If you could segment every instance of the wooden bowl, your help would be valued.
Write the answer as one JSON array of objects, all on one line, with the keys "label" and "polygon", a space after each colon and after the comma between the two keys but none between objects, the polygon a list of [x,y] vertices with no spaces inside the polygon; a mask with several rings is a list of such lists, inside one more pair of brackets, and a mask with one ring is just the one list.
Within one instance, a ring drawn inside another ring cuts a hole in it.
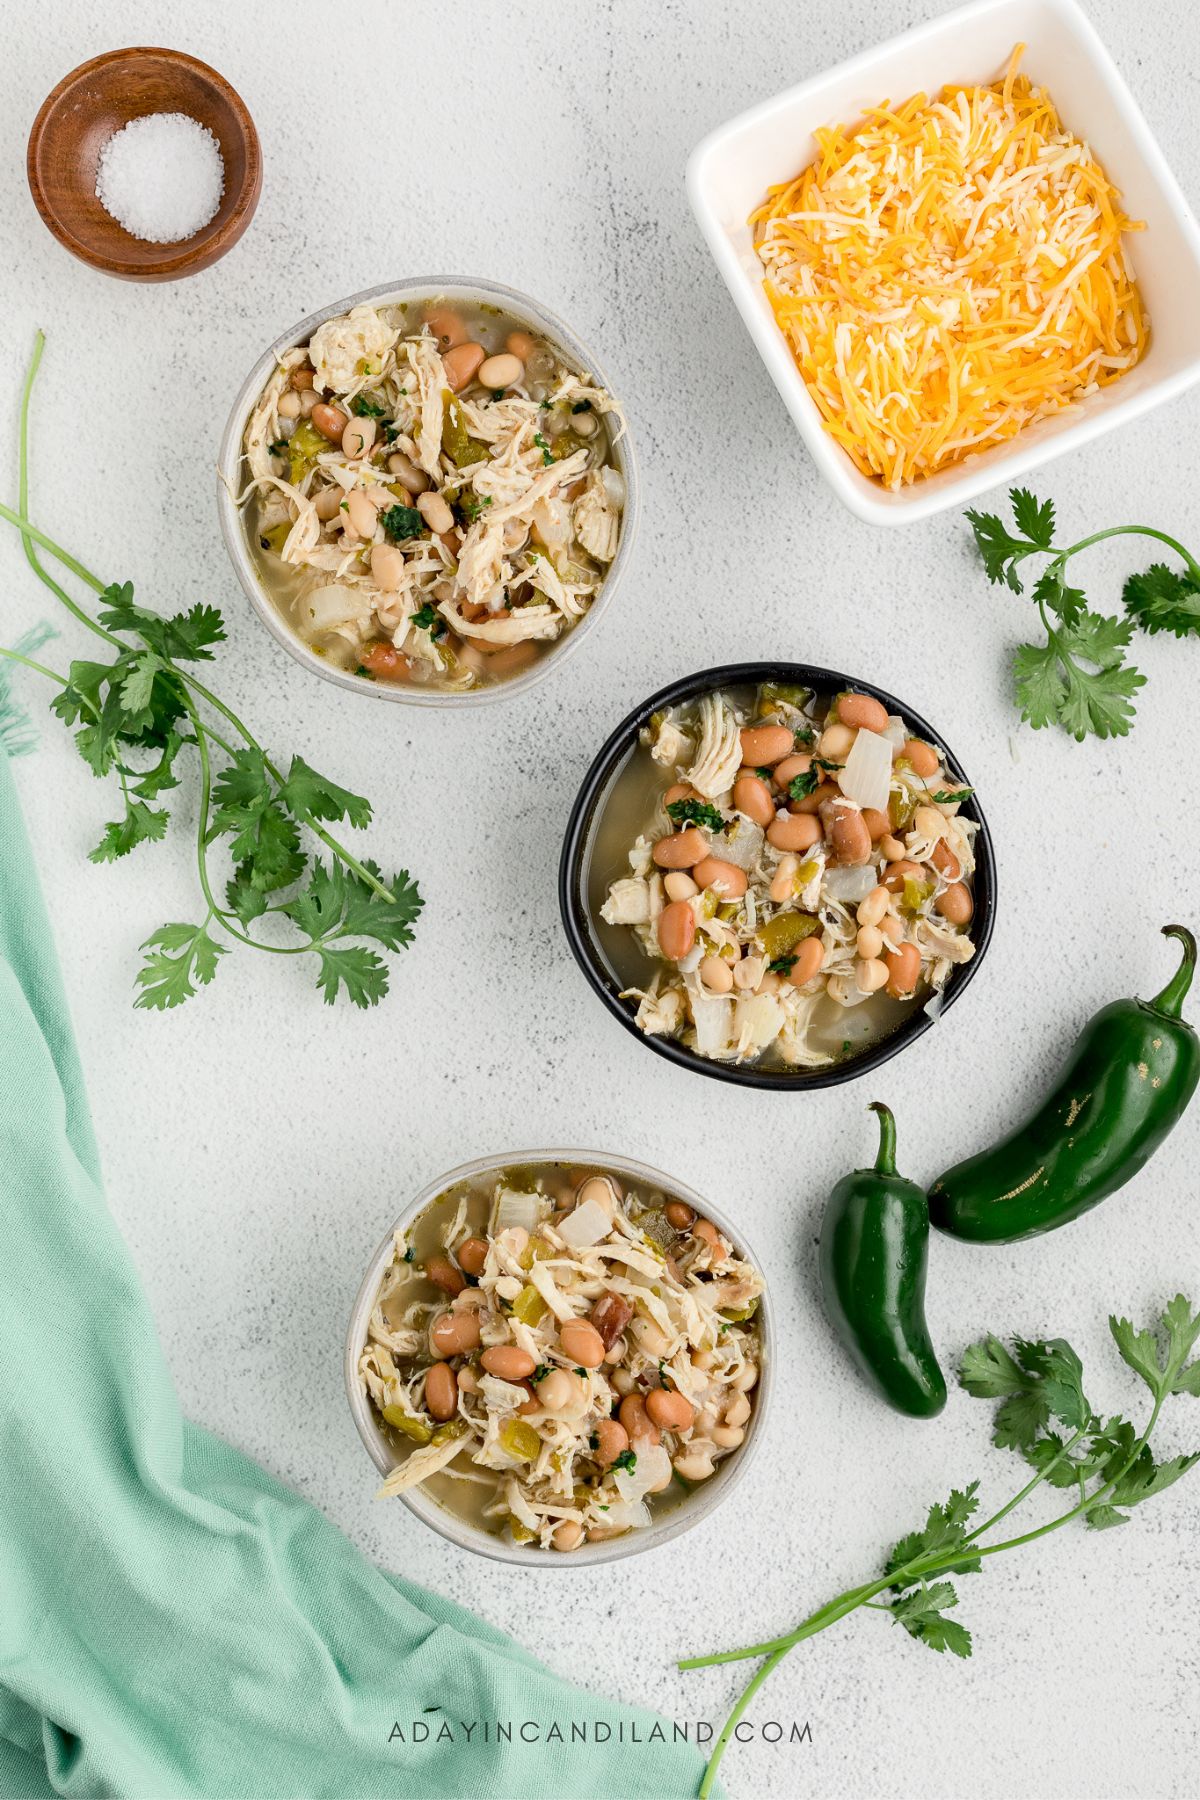
[{"label": "wooden bowl", "polygon": [[[192,56],[165,48],[133,47],[108,53],[81,64],[58,84],[42,105],[33,124],[27,150],[27,174],[32,197],[48,229],[71,254],[103,273],[134,281],[172,281],[214,264],[240,239],[254,213],[261,189],[261,154],[256,128],[240,96],[215,70]],[[104,208],[95,193],[100,151],[109,138],[136,117],[181,111],[209,129],[217,140],[224,163],[224,190],[216,216],[190,238],[173,243],[150,243],[130,235]]]}]

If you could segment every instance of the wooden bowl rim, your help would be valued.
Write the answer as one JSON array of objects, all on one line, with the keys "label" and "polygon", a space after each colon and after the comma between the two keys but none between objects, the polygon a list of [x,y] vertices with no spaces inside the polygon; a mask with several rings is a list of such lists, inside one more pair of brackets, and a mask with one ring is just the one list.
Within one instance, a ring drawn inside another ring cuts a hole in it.
[{"label": "wooden bowl rim", "polygon": [[[190,53],[163,46],[135,45],[105,52],[89,59],[67,72],[42,101],[30,130],[26,161],[27,182],[37,211],[54,237],[72,254],[100,272],[119,276],[164,278],[200,269],[220,259],[241,238],[257,206],[262,184],[261,144],[253,118],[239,93],[219,71]],[[66,94],[97,70],[157,56],[202,78],[221,94],[231,111],[244,143],[245,172],[227,217],[214,229],[212,223],[178,245],[155,245],[128,235],[136,249],[124,257],[100,252],[70,229],[50,204],[39,175],[37,163],[47,123]]]}]

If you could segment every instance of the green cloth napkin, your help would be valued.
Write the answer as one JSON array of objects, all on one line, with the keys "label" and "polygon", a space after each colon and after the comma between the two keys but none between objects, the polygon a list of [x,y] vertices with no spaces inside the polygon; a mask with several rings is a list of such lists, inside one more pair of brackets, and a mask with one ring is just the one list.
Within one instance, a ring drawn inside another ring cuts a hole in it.
[{"label": "green cloth napkin", "polygon": [[[136,1274],[104,1202],[80,1067],[7,758],[0,754],[0,1796],[176,1797],[481,1797],[655,1796],[659,1800],[695,1793],[704,1758],[654,1715],[588,1696],[555,1677],[509,1639],[457,1606],[372,1567],[322,1515],[236,1450],[183,1419]],[[388,1742],[393,1721],[430,1723],[428,1743]],[[513,1742],[481,1746],[484,1722],[513,1721]],[[521,1721],[537,1721],[543,1742],[519,1742]],[[564,1570],[547,1590],[559,1606],[571,1584]],[[571,1742],[571,1721],[587,1727],[588,1742]],[[442,1720],[454,1727],[455,1743],[437,1741]],[[480,1721],[469,1745],[459,1722]],[[555,1720],[566,1742],[545,1742]]]}]

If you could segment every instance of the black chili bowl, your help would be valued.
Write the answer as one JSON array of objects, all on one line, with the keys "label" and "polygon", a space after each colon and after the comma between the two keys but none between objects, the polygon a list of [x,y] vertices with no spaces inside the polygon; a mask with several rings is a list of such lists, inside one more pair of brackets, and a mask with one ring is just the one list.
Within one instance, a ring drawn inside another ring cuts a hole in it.
[{"label": "black chili bowl", "polygon": [[636,1004],[621,998],[622,982],[612,968],[595,933],[588,889],[594,834],[615,781],[638,748],[638,735],[654,713],[714,690],[776,681],[810,687],[819,696],[851,691],[870,695],[907,722],[914,735],[941,747],[945,765],[960,786],[973,784],[940,733],[908,706],[870,682],[809,665],[755,661],[693,673],[666,686],[631,711],[607,739],[585,777],[569,817],[559,867],[559,904],[570,948],[591,987],[612,1015],[649,1050],[682,1068],[748,1088],[786,1090],[825,1088],[838,1085],[880,1067],[924,1034],[963,993],[984,959],[993,929],[997,884],[994,850],[987,823],[974,795],[961,806],[962,815],[978,822],[972,938],[977,950],[971,961],[952,970],[933,1010],[918,1006],[891,1032],[858,1055],[816,1071],[795,1072],[724,1063],[700,1056],[673,1039],[643,1034],[635,1023]]}]

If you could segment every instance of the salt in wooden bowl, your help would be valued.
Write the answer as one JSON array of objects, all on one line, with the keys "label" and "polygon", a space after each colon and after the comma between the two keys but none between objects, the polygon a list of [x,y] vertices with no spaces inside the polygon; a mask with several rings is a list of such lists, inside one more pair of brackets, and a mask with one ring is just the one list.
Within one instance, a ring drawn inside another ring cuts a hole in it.
[{"label": "salt in wooden bowl", "polygon": [[[262,168],[258,135],[249,113],[236,91],[210,66],[182,52],[154,47],[134,47],[107,53],[78,66],[55,87],[38,112],[28,141],[27,170],[31,195],[48,229],[68,251],[95,269],[123,279],[146,282],[175,280],[212,265],[237,243],[253,216],[261,190]],[[224,164],[224,191],[214,217],[190,237],[173,243],[153,243],[132,236],[106,211],[96,194],[98,164],[104,143],[133,120],[154,113],[184,113],[208,129],[217,141]]]}]

